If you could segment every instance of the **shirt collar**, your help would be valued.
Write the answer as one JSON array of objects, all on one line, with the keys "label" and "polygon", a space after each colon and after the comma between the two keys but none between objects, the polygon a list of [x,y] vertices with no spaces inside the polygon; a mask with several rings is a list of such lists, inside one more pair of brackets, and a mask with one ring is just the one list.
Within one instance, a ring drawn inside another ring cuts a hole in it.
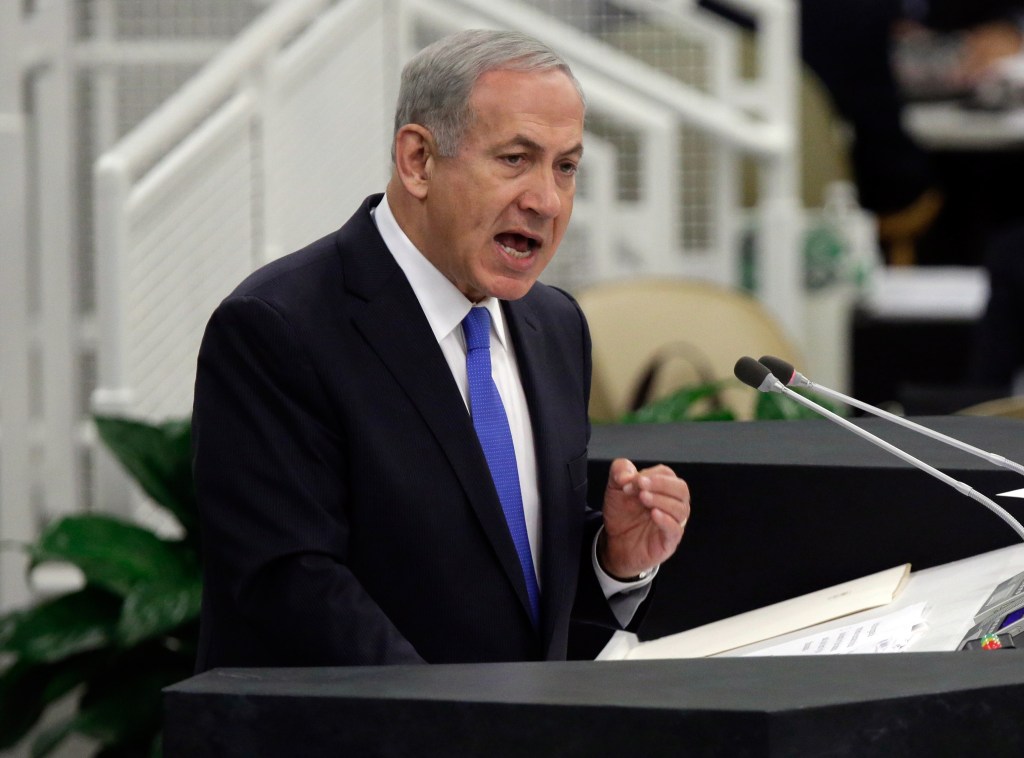
[{"label": "shirt collar", "polygon": [[[408,280],[438,342],[444,339],[456,329],[460,339],[464,339],[460,327],[462,321],[474,305],[419,251],[400,227],[391,210],[386,194],[373,211],[373,218],[384,242]],[[502,346],[507,349],[507,334],[500,301],[492,297],[488,297],[477,304],[489,310],[494,330]]]}]

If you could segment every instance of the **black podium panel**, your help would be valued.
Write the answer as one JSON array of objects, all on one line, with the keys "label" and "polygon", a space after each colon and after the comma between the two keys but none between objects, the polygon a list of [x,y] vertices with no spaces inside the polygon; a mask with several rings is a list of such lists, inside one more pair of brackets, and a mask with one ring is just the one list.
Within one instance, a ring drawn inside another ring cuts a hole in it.
[{"label": "black podium panel", "polygon": [[534,663],[372,668],[225,670],[209,672],[167,689],[165,696],[165,755],[169,758],[277,756],[444,757],[642,756],[646,758],[704,756],[752,757],[847,756],[858,758],[916,756],[1018,756],[1024,753],[1024,657],[1015,651],[996,652],[670,661]]},{"label": "black podium panel", "polygon": [[[684,541],[675,557],[662,567],[639,635],[645,639],[656,638],[907,562],[919,570],[1013,544],[1018,538],[1011,528],[980,504],[829,421],[811,421],[595,426],[591,442],[590,483],[592,505],[599,507],[611,459],[628,456],[641,467],[660,461],[669,465],[690,483],[693,510]],[[1000,492],[1024,487],[1024,477],[951,447],[877,419],[861,419],[854,422],[997,501],[1019,519],[1024,520],[1024,500],[994,497]],[[918,418],[921,423],[993,453],[1024,464],[1024,423],[1014,420],[965,417]]]}]

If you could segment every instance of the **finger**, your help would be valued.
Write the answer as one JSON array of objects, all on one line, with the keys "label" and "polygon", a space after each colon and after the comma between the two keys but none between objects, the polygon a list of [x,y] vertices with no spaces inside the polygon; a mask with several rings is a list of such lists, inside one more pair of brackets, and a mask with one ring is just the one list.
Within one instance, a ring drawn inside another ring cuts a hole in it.
[{"label": "finger", "polygon": [[680,519],[674,514],[668,512],[661,509],[656,508],[651,510],[651,517],[658,527],[669,533],[674,533],[681,536],[685,531],[689,519],[687,515]]},{"label": "finger", "polygon": [[637,489],[642,493],[647,492],[655,496],[661,496],[675,499],[688,503],[690,499],[690,492],[686,481],[674,475],[651,475],[640,472],[636,478]]},{"label": "finger", "polygon": [[682,539],[685,531],[686,520],[681,523],[674,516],[659,509],[655,509],[651,511],[651,520],[657,527],[661,535],[663,548],[669,553],[675,550]]},{"label": "finger", "polygon": [[651,513],[658,512],[666,514],[672,521],[678,529],[684,528],[690,517],[691,511],[688,503],[682,503],[670,499],[656,500],[651,503],[646,503],[642,497],[641,502],[648,508]]},{"label": "finger", "polygon": [[642,505],[652,511],[660,511],[670,516],[677,526],[684,525],[688,521],[691,511],[689,500],[680,500],[673,497],[661,495],[647,491],[642,491],[638,498]]},{"label": "finger", "polygon": [[667,476],[675,478],[678,478],[674,470],[666,464],[656,464],[656,465],[640,470],[638,473],[642,475],[653,476]]},{"label": "finger", "polygon": [[614,485],[628,494],[633,494],[635,489],[632,485],[638,473],[636,466],[630,460],[623,458],[613,460],[610,470],[609,479],[609,486]]}]

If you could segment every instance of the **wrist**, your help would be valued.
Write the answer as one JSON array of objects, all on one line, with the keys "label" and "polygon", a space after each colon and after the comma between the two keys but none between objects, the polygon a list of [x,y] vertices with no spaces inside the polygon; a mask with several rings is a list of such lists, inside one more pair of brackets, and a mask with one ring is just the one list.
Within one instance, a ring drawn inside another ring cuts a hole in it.
[{"label": "wrist", "polygon": [[596,554],[598,564],[601,570],[612,579],[618,582],[625,583],[632,583],[642,581],[648,577],[654,571],[656,567],[647,568],[632,576],[623,576],[620,574],[626,572],[618,572],[609,567],[607,557],[608,550],[607,543],[607,534],[603,526],[598,535]]}]

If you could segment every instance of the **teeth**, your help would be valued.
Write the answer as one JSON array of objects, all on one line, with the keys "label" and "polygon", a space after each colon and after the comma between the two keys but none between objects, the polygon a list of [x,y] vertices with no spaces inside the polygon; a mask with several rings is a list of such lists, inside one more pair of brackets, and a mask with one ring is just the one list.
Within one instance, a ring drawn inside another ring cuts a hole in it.
[{"label": "teeth", "polygon": [[519,251],[515,249],[502,244],[501,246],[504,251],[513,258],[522,259],[529,257],[531,250]]}]

